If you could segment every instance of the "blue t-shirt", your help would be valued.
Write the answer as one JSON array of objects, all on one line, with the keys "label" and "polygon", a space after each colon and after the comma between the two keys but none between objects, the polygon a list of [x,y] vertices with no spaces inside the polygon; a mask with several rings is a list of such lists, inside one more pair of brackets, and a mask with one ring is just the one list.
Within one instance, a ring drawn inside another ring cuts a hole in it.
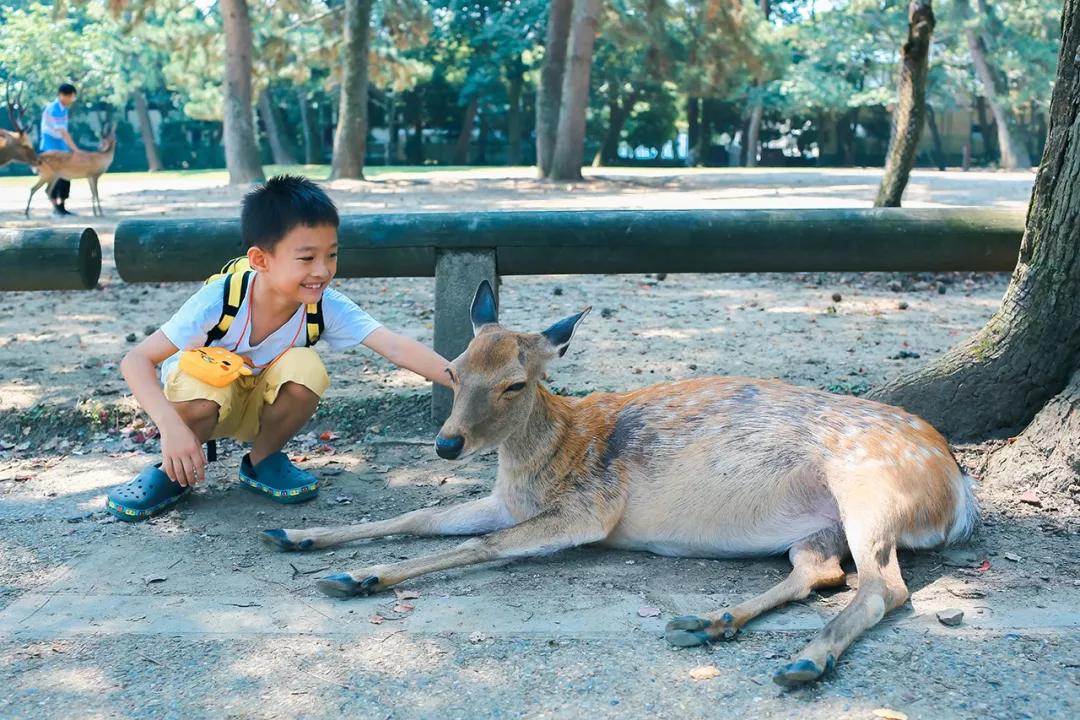
[{"label": "blue t-shirt", "polygon": [[57,98],[45,107],[42,115],[41,128],[41,138],[39,151],[70,151],[59,130],[67,130],[68,124],[68,110]]}]

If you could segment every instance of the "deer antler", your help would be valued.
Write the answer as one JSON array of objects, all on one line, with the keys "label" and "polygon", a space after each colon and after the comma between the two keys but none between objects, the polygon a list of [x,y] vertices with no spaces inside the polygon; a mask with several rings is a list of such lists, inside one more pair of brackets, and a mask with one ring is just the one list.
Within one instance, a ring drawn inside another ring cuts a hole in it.
[{"label": "deer antler", "polygon": [[[10,79],[5,83],[5,98],[10,122],[13,130],[17,133],[25,133],[21,121],[25,113],[25,109],[22,105],[21,101],[23,89],[21,85],[14,102],[12,102],[11,93],[11,89],[12,83]],[[15,112],[18,107],[18,113]]]}]

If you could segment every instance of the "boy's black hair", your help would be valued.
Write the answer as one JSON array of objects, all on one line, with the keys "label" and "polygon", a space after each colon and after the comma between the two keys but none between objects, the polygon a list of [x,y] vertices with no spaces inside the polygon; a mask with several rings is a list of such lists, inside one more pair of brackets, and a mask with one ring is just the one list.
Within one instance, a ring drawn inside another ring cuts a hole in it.
[{"label": "boy's black hair", "polygon": [[77,89],[73,84],[65,82],[60,85],[58,89],[58,94],[67,95],[73,95],[77,94]]},{"label": "boy's black hair", "polygon": [[339,226],[340,220],[335,204],[318,185],[304,177],[286,174],[272,177],[264,184],[250,191],[243,199],[241,217],[241,234],[245,249],[256,247],[269,251],[296,226],[316,227],[326,225]]}]

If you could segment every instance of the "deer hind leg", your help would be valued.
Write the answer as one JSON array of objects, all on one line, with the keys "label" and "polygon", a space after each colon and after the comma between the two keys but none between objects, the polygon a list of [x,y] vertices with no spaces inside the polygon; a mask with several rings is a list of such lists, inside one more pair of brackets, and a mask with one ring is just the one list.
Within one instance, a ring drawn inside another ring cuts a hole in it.
[{"label": "deer hind leg", "polygon": [[582,512],[571,513],[552,508],[518,525],[467,541],[450,550],[396,563],[369,567],[356,571],[329,576],[318,581],[317,586],[326,594],[337,597],[365,595],[380,591],[414,577],[442,570],[496,560],[540,555],[598,541],[606,537],[614,523],[607,526],[591,514]]},{"label": "deer hind leg", "polygon": [[886,613],[902,605],[909,595],[897,562],[895,538],[880,530],[882,524],[873,525],[860,519],[858,523],[845,522],[849,545],[858,571],[859,585],[855,598],[799,653],[773,676],[774,682],[785,687],[793,687],[815,680],[832,669],[844,650],[865,631],[878,623]]},{"label": "deer hind leg", "polygon": [[[33,196],[39,188],[46,184],[47,181],[39,179],[31,189],[28,198],[27,204],[24,212],[24,216],[28,217]],[[52,183],[48,183],[47,193],[52,190]]]},{"label": "deer hind leg", "polygon": [[101,208],[98,190],[98,178],[91,176],[87,178],[90,187],[92,199],[92,213],[96,216],[103,216],[103,212]]},{"label": "deer hind leg", "polygon": [[789,554],[793,569],[784,580],[766,591],[731,608],[703,614],[675,617],[666,626],[666,638],[673,646],[686,647],[704,644],[713,640],[732,639],[746,623],[765,612],[792,601],[806,598],[814,589],[844,585],[846,575],[840,565],[847,548],[841,528],[835,527],[823,530],[801,541],[790,549]]},{"label": "deer hind leg", "polygon": [[259,536],[265,543],[289,551],[317,549],[334,546],[357,539],[381,537],[402,534],[425,536],[458,535],[474,535],[487,533],[511,526],[515,521],[503,503],[493,495],[440,510],[420,509],[385,520],[338,527],[319,527],[304,529],[273,529],[263,531]]}]

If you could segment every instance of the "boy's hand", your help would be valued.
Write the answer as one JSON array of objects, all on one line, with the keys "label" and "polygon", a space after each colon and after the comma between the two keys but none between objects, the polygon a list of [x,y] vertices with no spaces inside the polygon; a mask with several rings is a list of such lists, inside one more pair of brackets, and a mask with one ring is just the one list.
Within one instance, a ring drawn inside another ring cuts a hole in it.
[{"label": "boy's hand", "polygon": [[201,443],[193,432],[183,422],[161,429],[162,469],[170,479],[185,487],[192,486],[204,480],[206,462]]}]

